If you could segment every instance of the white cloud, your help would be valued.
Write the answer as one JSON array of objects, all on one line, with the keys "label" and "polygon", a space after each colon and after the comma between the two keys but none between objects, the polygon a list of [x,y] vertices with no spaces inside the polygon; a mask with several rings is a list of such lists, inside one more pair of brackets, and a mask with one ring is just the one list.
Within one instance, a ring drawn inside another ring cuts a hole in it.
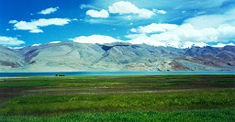
[{"label": "white cloud", "polygon": [[109,16],[109,15],[108,11],[107,11],[103,9],[99,11],[93,10],[88,10],[86,13],[86,15],[88,15],[95,18],[108,18]]},{"label": "white cloud", "polygon": [[161,14],[165,14],[168,13],[164,10],[158,10],[157,13]]},{"label": "white cloud", "polygon": [[96,43],[100,44],[109,43],[117,42],[121,42],[122,41],[109,36],[99,35],[92,35],[90,36],[82,36],[70,39],[71,40],[75,41],[73,42],[84,43],[90,43],[94,44]]},{"label": "white cloud", "polygon": [[63,25],[67,24],[71,21],[70,19],[62,18],[52,18],[50,19],[46,19],[32,20],[31,22],[21,21],[18,22],[14,24],[15,30],[28,30],[32,33],[38,33],[43,32],[43,30],[39,28],[41,27],[45,27],[51,25],[63,26]]},{"label": "white cloud", "polygon": [[168,46],[164,43],[159,41],[156,41],[149,37],[144,34],[137,34],[133,35],[132,33],[132,35],[128,35],[125,37],[129,38],[131,39],[127,41],[125,41],[133,44],[145,44],[155,46]]},{"label": "white cloud", "polygon": [[43,10],[37,13],[40,14],[44,14],[42,15],[50,14],[55,12],[60,8],[58,7],[54,7],[56,8],[50,7],[52,8],[48,8]]},{"label": "white cloud", "polygon": [[155,15],[155,13],[147,9],[139,8],[135,6],[135,5],[130,2],[126,1],[118,1],[120,2],[116,2],[112,4],[112,5],[107,8],[109,8],[109,12],[115,14],[125,15],[128,14],[135,14],[139,16],[137,17],[144,18],[150,18]]},{"label": "white cloud", "polygon": [[205,15],[199,16],[185,20],[184,24],[185,23],[189,23],[193,25],[195,27],[200,29],[201,28],[215,27],[215,28],[223,24],[228,24],[234,26],[235,26],[235,9],[233,9],[231,10],[226,12],[222,14],[217,14]]},{"label": "white cloud", "polygon": [[144,34],[149,34],[148,38],[149,38],[153,41],[162,42],[168,45],[179,48],[185,48],[190,47],[193,45],[202,47],[207,45],[207,43],[211,42],[215,42],[220,43],[218,42],[222,43],[214,46],[222,46],[227,42],[231,41],[235,41],[235,9],[222,14],[214,15],[205,15],[192,18],[185,20],[185,21],[182,25],[168,24],[159,24],[153,23],[149,25],[145,26],[138,26],[140,27],[134,29],[138,30],[135,32],[140,35],[141,33]]},{"label": "white cloud", "polygon": [[138,8],[134,5],[131,3],[127,1],[119,1],[121,2],[117,2],[113,4],[110,6],[109,7],[109,12],[112,13],[126,14],[135,13],[133,14],[138,14],[139,10],[139,8]]},{"label": "white cloud", "polygon": [[[173,9],[183,10],[192,9],[205,9],[216,7],[220,7],[226,2],[231,1],[233,0],[124,0],[131,2],[140,7],[151,8],[156,8]],[[119,0],[94,0],[92,3],[97,6],[102,8],[106,7],[111,4],[115,1],[121,1]]]},{"label": "white cloud", "polygon": [[217,29],[213,28],[196,29],[190,24],[183,24],[176,29],[170,30],[157,34],[152,34],[151,37],[157,40],[168,41],[184,41],[201,42],[210,42],[219,41],[218,39],[220,35],[218,34],[220,33]]},{"label": "white cloud", "polygon": [[78,20],[77,18],[75,18],[71,20],[75,21],[79,21]]},{"label": "white cloud", "polygon": [[3,45],[12,45],[10,46],[20,45],[26,43],[24,41],[17,39],[19,38],[13,37],[0,36],[0,44]]},{"label": "white cloud", "polygon": [[44,31],[40,29],[39,29],[34,29],[29,31],[32,33],[40,33]]},{"label": "white cloud", "polygon": [[56,43],[60,43],[62,41],[53,41],[49,43],[55,44]]},{"label": "white cloud", "polygon": [[38,43],[40,44],[34,44],[31,46],[40,46],[42,44]]},{"label": "white cloud", "polygon": [[235,44],[233,43],[226,44],[222,43],[218,43],[218,44],[212,46],[215,47],[223,47],[228,45],[233,46],[235,46]]},{"label": "white cloud", "polygon": [[134,28],[133,28],[129,31],[133,32],[137,32],[138,31]]},{"label": "white cloud", "polygon": [[182,48],[191,48],[192,46],[203,47],[207,46],[209,45],[203,42],[192,42],[188,41],[190,42],[185,42],[182,46]]},{"label": "white cloud", "polygon": [[88,4],[81,4],[80,7],[80,9],[92,8],[93,9],[98,9],[98,8],[92,5]]},{"label": "white cloud", "polygon": [[39,46],[42,44],[40,43],[39,44],[35,44],[31,45],[34,47]]},{"label": "white cloud", "polygon": [[[169,46],[177,48],[189,48],[193,46],[198,46],[200,47],[209,46],[208,44],[211,42],[218,43],[218,45],[213,45],[216,47],[220,47],[229,44],[224,44],[230,41],[235,41],[235,9],[230,11],[223,14],[217,15],[205,15],[192,18],[185,20],[182,25],[170,24],[161,24],[153,23],[149,25],[144,26],[140,26],[129,30],[134,34],[127,35],[128,40],[124,41],[135,44],[145,44],[157,46]],[[115,9],[111,12],[121,14],[134,13],[134,11],[130,9],[126,10],[118,10]],[[96,43],[102,43],[102,39],[93,38],[92,41],[88,38],[85,38],[83,42],[92,43],[92,42]],[[105,43],[117,41],[118,40],[111,37],[104,36],[108,38],[112,38],[112,40]],[[134,6],[129,5],[131,9]],[[234,45],[231,42],[230,45]],[[121,8],[120,6],[117,8]],[[139,9],[135,9],[136,11]],[[100,35],[95,35],[98,36]]]},{"label": "white cloud", "polygon": [[162,24],[158,25],[154,23],[144,27],[140,27],[138,28],[139,32],[144,33],[153,33],[148,37],[153,41],[155,41],[164,43],[169,46],[172,46],[178,48],[185,48],[193,46],[191,45],[200,46],[206,46],[206,43],[211,42],[215,42],[224,41],[224,42],[228,41],[235,40],[235,28],[231,26],[227,25],[222,25],[217,28],[206,28],[198,29],[193,26],[190,24],[184,24],[180,26],[179,26],[172,24],[173,25],[168,24],[164,26]]},{"label": "white cloud", "polygon": [[144,34],[131,34],[124,36],[129,39],[133,39],[143,36],[147,36]]},{"label": "white cloud", "polygon": [[[182,41],[174,40],[173,41],[168,39],[164,40],[158,40],[152,36],[148,36],[144,34],[131,34],[126,36],[126,38],[129,38],[129,40],[121,40],[113,38],[113,37],[101,35],[81,36],[70,39],[71,40],[75,42],[82,43],[102,44],[109,43],[120,42],[124,42],[134,44],[145,44],[155,46],[171,47],[180,48],[189,48],[193,46],[203,47],[208,46],[210,45],[206,44],[208,43],[202,42]],[[220,43],[216,45],[213,46],[216,47],[223,47],[227,45],[231,45],[235,46],[234,45],[233,43],[226,44]],[[173,37],[168,37],[171,38]]]},{"label": "white cloud", "polygon": [[21,49],[25,47],[23,46],[21,47],[9,47],[7,48],[14,49]]},{"label": "white cloud", "polygon": [[17,20],[10,20],[9,22],[10,24],[14,24],[18,22]]},{"label": "white cloud", "polygon": [[171,30],[177,29],[178,27],[178,25],[172,24],[162,24],[152,23],[152,24],[145,26],[141,26],[138,28],[138,32],[143,33],[152,33],[165,32]]},{"label": "white cloud", "polygon": [[[150,44],[149,40],[151,40],[152,45],[156,45],[153,43],[159,42],[163,43],[167,46],[172,46],[178,48],[187,48],[192,46],[193,45],[201,47],[206,46],[208,42],[220,42],[235,41],[235,27],[230,25],[220,25],[220,26],[216,28],[210,27],[212,28],[202,28],[200,29],[196,28],[190,24],[184,24],[179,26],[172,24],[173,25],[167,24],[158,24],[154,23],[147,26],[142,26],[137,29],[139,34],[129,35],[125,37],[127,37],[140,40],[141,43],[142,41],[137,38],[142,38],[143,40],[147,40]],[[142,35],[146,33],[152,33],[146,37],[150,38],[148,40],[145,36],[144,39]]]},{"label": "white cloud", "polygon": [[138,34],[134,35],[129,35],[129,37],[127,36],[128,38],[132,38],[132,39],[125,41],[113,38],[113,37],[101,35],[82,36],[70,39],[71,40],[75,41],[73,42],[84,43],[101,44],[117,42],[125,42],[135,44],[145,44],[157,46],[167,46],[164,43],[155,41],[143,34],[138,35]]},{"label": "white cloud", "polygon": [[168,13],[164,10],[153,9],[152,11],[159,14],[165,14]]},{"label": "white cloud", "polygon": [[[189,48],[193,46],[197,46],[202,47],[207,46],[209,45],[203,42],[195,42],[185,41],[175,40],[171,40],[171,38],[175,38],[174,36],[170,37],[154,37],[153,35],[149,36],[148,36],[144,34],[130,34],[125,37],[131,39],[126,42],[128,42],[134,44],[146,44],[154,46],[161,46],[165,47],[170,46],[168,47],[183,48]],[[160,39],[161,38],[163,39]]]}]

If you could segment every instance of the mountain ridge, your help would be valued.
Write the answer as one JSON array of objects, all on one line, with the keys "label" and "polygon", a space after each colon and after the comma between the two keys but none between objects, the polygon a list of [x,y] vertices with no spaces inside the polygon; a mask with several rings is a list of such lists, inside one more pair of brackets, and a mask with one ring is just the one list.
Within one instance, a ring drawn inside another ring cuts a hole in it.
[{"label": "mountain ridge", "polygon": [[160,47],[152,46],[144,44],[117,43],[101,44],[96,44],[80,43],[67,41],[67,42],[54,43],[41,45],[37,46],[31,46],[25,47],[21,49],[10,49],[4,46],[0,46],[0,72],[40,72],[73,71],[199,71],[203,70],[208,71],[235,70],[235,46],[227,46],[219,48],[215,47],[205,46],[207,47],[193,47],[185,49],[181,49],[170,47]]}]

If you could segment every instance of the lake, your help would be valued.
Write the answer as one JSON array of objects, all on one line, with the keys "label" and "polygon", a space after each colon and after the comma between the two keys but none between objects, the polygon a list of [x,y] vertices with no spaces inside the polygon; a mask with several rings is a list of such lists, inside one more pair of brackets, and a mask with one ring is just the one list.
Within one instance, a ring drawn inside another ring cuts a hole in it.
[{"label": "lake", "polygon": [[217,75],[215,74],[222,75],[235,75],[235,71],[119,71],[117,72],[27,72],[9,73],[0,73],[0,77],[7,77],[24,76],[55,76],[57,74],[63,74],[67,76],[68,75]]}]

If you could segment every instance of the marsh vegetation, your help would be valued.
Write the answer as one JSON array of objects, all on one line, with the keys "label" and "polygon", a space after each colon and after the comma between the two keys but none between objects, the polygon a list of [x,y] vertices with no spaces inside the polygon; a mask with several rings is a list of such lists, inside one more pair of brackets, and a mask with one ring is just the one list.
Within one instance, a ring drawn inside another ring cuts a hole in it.
[{"label": "marsh vegetation", "polygon": [[115,76],[72,76],[58,77],[52,76],[30,77],[16,77],[0,78],[0,121],[84,121],[155,121],[171,121],[175,120],[182,121],[188,121],[192,120],[197,121],[235,121],[235,75],[157,75],[119,76]]}]

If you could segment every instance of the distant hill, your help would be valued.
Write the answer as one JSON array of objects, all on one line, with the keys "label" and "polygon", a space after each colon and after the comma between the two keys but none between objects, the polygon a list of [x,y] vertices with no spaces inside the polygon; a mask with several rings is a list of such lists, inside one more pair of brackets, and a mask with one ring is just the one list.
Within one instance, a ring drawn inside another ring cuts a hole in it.
[{"label": "distant hill", "polygon": [[209,47],[209,46],[201,48],[199,47],[194,47],[186,49],[180,49],[169,47],[158,47],[142,44],[117,43],[105,44],[88,44],[72,42],[64,42],[37,46],[25,47],[21,49],[10,49],[6,47],[0,46],[0,72],[32,72],[30,71],[39,72],[66,71],[172,71],[187,70],[191,71],[208,70],[235,70],[235,46],[226,46],[222,48]]}]

